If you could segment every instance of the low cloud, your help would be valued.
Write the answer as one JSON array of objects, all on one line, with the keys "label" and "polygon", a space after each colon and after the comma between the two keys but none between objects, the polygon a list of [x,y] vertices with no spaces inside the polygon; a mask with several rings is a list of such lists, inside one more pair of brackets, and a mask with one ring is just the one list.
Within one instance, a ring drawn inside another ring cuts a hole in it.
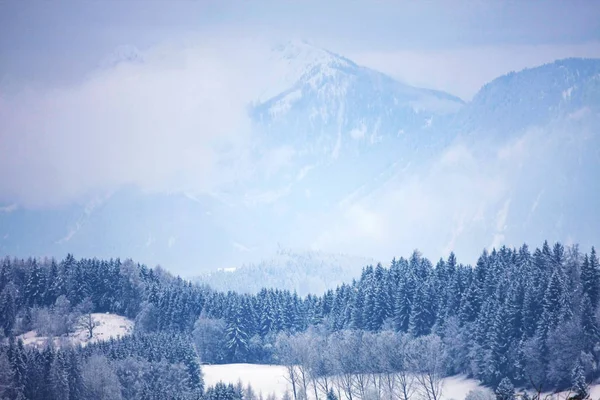
[{"label": "low cloud", "polygon": [[[504,145],[492,146],[468,139],[452,144],[430,162],[399,169],[395,177],[366,198],[359,199],[353,198],[340,204],[335,210],[314,220],[322,224],[312,234],[312,248],[330,252],[354,253],[377,257],[384,260],[407,255],[417,247],[425,256],[435,259],[455,251],[461,258],[461,262],[475,263],[482,250],[500,246],[519,247],[523,242],[540,243],[544,240],[555,241],[573,240],[574,231],[580,244],[591,245],[594,222],[589,222],[591,213],[588,199],[579,194],[580,186],[593,181],[592,174],[597,158],[586,153],[583,149],[596,146],[597,136],[578,126],[565,125],[559,122],[543,128],[532,128],[520,135],[503,141]],[[592,157],[582,163],[581,157]]]},{"label": "low cloud", "polygon": [[[483,248],[505,244],[506,233],[510,210],[511,194],[522,158],[527,156],[527,151],[506,151],[500,156],[490,157],[487,152],[464,143],[456,143],[445,150],[433,163],[399,172],[395,178],[366,199],[344,204],[323,224],[327,227],[313,240],[313,248],[336,252],[376,255],[383,259],[407,255],[417,247],[428,257],[435,258],[448,255],[450,251],[457,251],[465,262],[475,262],[478,255]],[[532,142],[518,137],[510,147],[523,150],[523,146]]]},{"label": "low cloud", "polygon": [[11,204],[7,206],[1,206],[0,209],[0,213],[10,213],[18,209],[18,206],[15,204]]},{"label": "low cloud", "polygon": [[0,201],[32,207],[60,205],[106,193],[124,185],[134,185],[146,191],[185,191],[199,193],[210,191],[227,180],[238,176],[235,169],[244,170],[239,164],[250,134],[250,122],[247,116],[247,104],[258,90],[259,81],[249,78],[259,70],[260,46],[233,49],[217,44],[198,46],[157,47],[142,53],[144,61],[114,63],[113,67],[96,71],[81,84],[48,88],[27,88],[8,94],[0,94]]}]

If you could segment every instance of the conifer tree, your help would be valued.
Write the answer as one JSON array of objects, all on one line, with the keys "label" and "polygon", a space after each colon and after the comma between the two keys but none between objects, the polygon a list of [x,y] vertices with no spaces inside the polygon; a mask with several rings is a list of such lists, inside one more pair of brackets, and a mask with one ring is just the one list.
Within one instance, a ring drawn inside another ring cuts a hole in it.
[{"label": "conifer tree", "polygon": [[510,311],[506,305],[498,305],[495,314],[492,327],[489,334],[488,343],[488,347],[490,352],[489,369],[489,374],[491,382],[498,382],[502,376],[512,372],[508,353],[513,339],[512,335],[513,331]]},{"label": "conifer tree", "polygon": [[335,393],[333,389],[334,388],[330,388],[328,392],[327,393],[326,400],[338,400],[338,398]]},{"label": "conifer tree", "polygon": [[589,399],[589,388],[586,382],[584,369],[579,361],[573,369],[571,373],[571,379],[572,389],[571,389],[574,394],[570,399],[577,400],[582,400]]},{"label": "conifer tree", "polygon": [[246,331],[246,327],[242,324],[244,319],[242,315],[243,310],[239,307],[235,313],[234,318],[227,323],[225,345],[231,360],[235,362],[239,361],[243,361],[248,349],[248,335]]},{"label": "conifer tree", "polygon": [[589,297],[586,293],[583,297],[581,304],[581,310],[580,315],[582,331],[584,340],[583,347],[583,351],[591,352],[595,345],[600,339],[600,331],[596,319],[596,317]]},{"label": "conifer tree", "polygon": [[0,328],[2,328],[5,336],[10,336],[12,332],[14,326],[17,313],[17,306],[15,303],[15,299],[13,295],[14,292],[11,287],[6,286],[0,294]]},{"label": "conifer tree", "polygon": [[36,305],[42,303],[43,295],[42,282],[42,274],[40,269],[35,259],[31,261],[31,269],[28,276],[27,281],[25,288],[25,296],[27,304],[31,307],[31,306]]},{"label": "conifer tree", "polygon": [[459,312],[459,318],[462,324],[463,323],[476,321],[475,320],[479,311],[480,304],[478,304],[479,297],[478,289],[476,281],[472,281],[467,290],[462,300]]},{"label": "conifer tree", "polygon": [[401,332],[408,332],[410,324],[410,318],[412,311],[413,295],[409,280],[400,285],[397,295],[395,305],[395,309],[393,318],[396,329]]},{"label": "conifer tree", "polygon": [[350,327],[357,329],[363,329],[365,324],[364,323],[365,295],[362,286],[359,286],[355,293],[351,307],[351,316]]},{"label": "conifer tree", "polygon": [[592,248],[592,251],[589,257],[585,254],[581,268],[581,280],[583,292],[588,296],[594,309],[596,308],[600,299],[600,268],[598,264],[598,260],[596,255],[595,248]]},{"label": "conifer tree", "polygon": [[511,381],[507,378],[503,378],[495,390],[496,400],[515,400],[515,393],[514,386]]},{"label": "conifer tree", "polygon": [[543,303],[543,312],[538,327],[544,338],[548,330],[555,328],[560,323],[563,310],[564,310],[563,283],[561,279],[561,275],[559,270],[554,270],[544,296]]},{"label": "conifer tree", "polygon": [[433,320],[434,316],[432,315],[433,307],[430,297],[428,282],[424,282],[423,284],[417,286],[412,306],[409,324],[409,333],[415,337],[429,334],[434,321]]}]

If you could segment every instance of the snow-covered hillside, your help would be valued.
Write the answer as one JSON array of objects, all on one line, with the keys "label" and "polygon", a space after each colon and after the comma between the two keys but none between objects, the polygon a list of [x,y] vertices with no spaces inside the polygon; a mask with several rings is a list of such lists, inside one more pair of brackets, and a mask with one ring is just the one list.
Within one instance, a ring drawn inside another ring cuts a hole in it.
[{"label": "snow-covered hillside", "polygon": [[[70,344],[75,345],[80,344],[85,346],[88,343],[94,343],[128,335],[133,332],[134,322],[125,317],[108,313],[92,313],[91,315],[94,322],[97,326],[93,328],[93,335],[90,339],[87,330],[81,326],[76,324],[76,328],[74,332],[68,335],[52,338],[56,347],[60,347],[61,345]],[[39,347],[46,345],[50,338],[45,336],[39,336],[35,330],[30,331],[18,336],[19,339],[22,339],[25,345],[31,345]]]},{"label": "snow-covered hillside", "polygon": [[342,284],[360,276],[362,269],[368,265],[376,265],[376,261],[368,258],[338,254],[331,254],[315,251],[293,251],[280,248],[275,256],[258,263],[245,265],[239,268],[222,269],[199,276],[195,280],[209,285],[215,289],[225,291],[230,290],[243,293],[257,293],[263,288],[274,288],[285,289],[297,292],[301,297],[310,294],[321,294]]}]

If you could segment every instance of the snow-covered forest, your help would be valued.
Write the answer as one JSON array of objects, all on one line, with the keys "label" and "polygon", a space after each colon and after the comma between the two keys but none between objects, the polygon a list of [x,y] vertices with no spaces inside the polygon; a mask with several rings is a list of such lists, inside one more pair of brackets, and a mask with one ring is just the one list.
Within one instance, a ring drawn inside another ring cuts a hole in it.
[{"label": "snow-covered forest", "polygon": [[315,251],[297,251],[279,248],[273,257],[254,264],[246,264],[239,268],[222,269],[203,274],[190,280],[208,284],[214,289],[224,291],[232,290],[241,293],[257,293],[264,287],[284,289],[295,291],[302,296],[310,294],[320,294],[359,276],[363,266],[376,263],[373,259],[342,254],[331,254]]},{"label": "snow-covered forest", "polygon": [[[217,392],[204,389],[200,364],[240,362],[280,364],[288,368],[294,388],[293,396],[368,398],[376,387],[377,398],[403,387],[393,398],[409,399],[419,386],[428,387],[424,394],[430,400],[437,400],[435,385],[445,375],[466,374],[493,388],[522,387],[538,390],[581,388],[600,375],[597,365],[599,358],[598,304],[600,295],[600,266],[595,249],[585,252],[576,246],[550,245],[546,242],[539,248],[502,248],[481,254],[475,266],[461,264],[454,254],[433,263],[416,251],[407,258],[393,259],[389,265],[365,266],[360,278],[317,296],[301,297],[289,291],[265,288],[255,295],[219,291],[175,277],[158,268],[153,269],[127,260],[76,259],[70,254],[64,260],[4,258],[0,268],[0,317],[2,341],[0,356],[0,398],[62,399],[95,398],[162,398],[156,393],[171,393],[172,398],[196,398]],[[136,320],[133,334],[84,346],[26,346],[14,337],[44,325],[48,336],[69,335],[84,313],[113,313]],[[113,390],[116,397],[102,397],[105,390]],[[231,395],[242,393],[231,386]]]}]

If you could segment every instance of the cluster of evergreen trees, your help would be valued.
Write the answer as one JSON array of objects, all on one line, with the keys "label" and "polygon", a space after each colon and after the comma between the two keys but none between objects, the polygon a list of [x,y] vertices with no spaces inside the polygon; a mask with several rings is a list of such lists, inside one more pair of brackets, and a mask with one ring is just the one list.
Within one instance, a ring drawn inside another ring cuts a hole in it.
[{"label": "cluster of evergreen trees", "polygon": [[[583,256],[576,247],[565,249],[560,243],[551,247],[545,242],[542,247],[531,252],[526,245],[517,250],[506,248],[483,253],[474,267],[459,264],[453,254],[446,260],[440,260],[435,266],[416,251],[409,259],[394,260],[389,268],[368,266],[363,271],[361,278],[318,297],[310,295],[301,300],[285,292],[263,290],[256,296],[224,295],[219,304],[228,304],[230,308],[215,308],[208,302],[205,309],[207,317],[224,319],[224,326],[235,326],[233,333],[225,328],[231,341],[222,340],[222,347],[235,346],[237,355],[242,358],[264,357],[264,349],[270,350],[273,332],[303,332],[308,326],[322,324],[330,332],[351,329],[375,332],[390,329],[417,337],[433,333],[441,337],[449,354],[446,369],[447,374],[466,373],[495,387],[505,376],[517,384],[543,383],[547,388],[570,387],[572,369],[581,364],[588,379],[598,376],[598,289],[600,282],[600,268],[595,250]],[[259,347],[260,340],[268,346]]]},{"label": "cluster of evergreen trees", "polygon": [[0,399],[63,400],[94,399],[198,399],[202,397],[204,388],[202,376],[196,354],[189,341],[178,335],[158,334],[138,334],[117,340],[113,340],[84,347],[69,347],[57,349],[51,344],[41,349],[23,346],[22,341],[16,341],[12,337],[7,344],[0,346]]},{"label": "cluster of evergreen trees", "polygon": [[388,269],[380,265],[365,267],[360,278],[323,294],[301,297],[286,290],[264,289],[255,295],[216,291],[171,276],[160,269],[151,269],[128,261],[84,259],[77,261],[70,255],[59,263],[52,260],[20,260],[4,259],[0,268],[0,322],[5,337],[19,334],[30,328],[32,310],[37,307],[53,307],[60,296],[65,296],[73,306],[89,300],[95,312],[111,312],[135,318],[137,334],[176,333],[195,338],[203,362],[271,362],[276,360],[275,346],[278,333],[294,334],[306,331],[311,326],[320,326],[325,335],[347,329],[374,332],[390,330],[416,337],[434,334],[440,337],[448,354],[445,374],[466,373],[495,387],[505,376],[516,384],[544,383],[547,388],[570,386],[572,369],[580,365],[587,379],[598,377],[598,306],[600,294],[600,266],[594,249],[588,254],[581,254],[576,246],[565,249],[561,244],[551,246],[546,243],[532,251],[525,245],[518,249],[503,248],[482,254],[474,267],[459,264],[453,254],[435,265],[415,251],[410,258],[393,260]]}]

